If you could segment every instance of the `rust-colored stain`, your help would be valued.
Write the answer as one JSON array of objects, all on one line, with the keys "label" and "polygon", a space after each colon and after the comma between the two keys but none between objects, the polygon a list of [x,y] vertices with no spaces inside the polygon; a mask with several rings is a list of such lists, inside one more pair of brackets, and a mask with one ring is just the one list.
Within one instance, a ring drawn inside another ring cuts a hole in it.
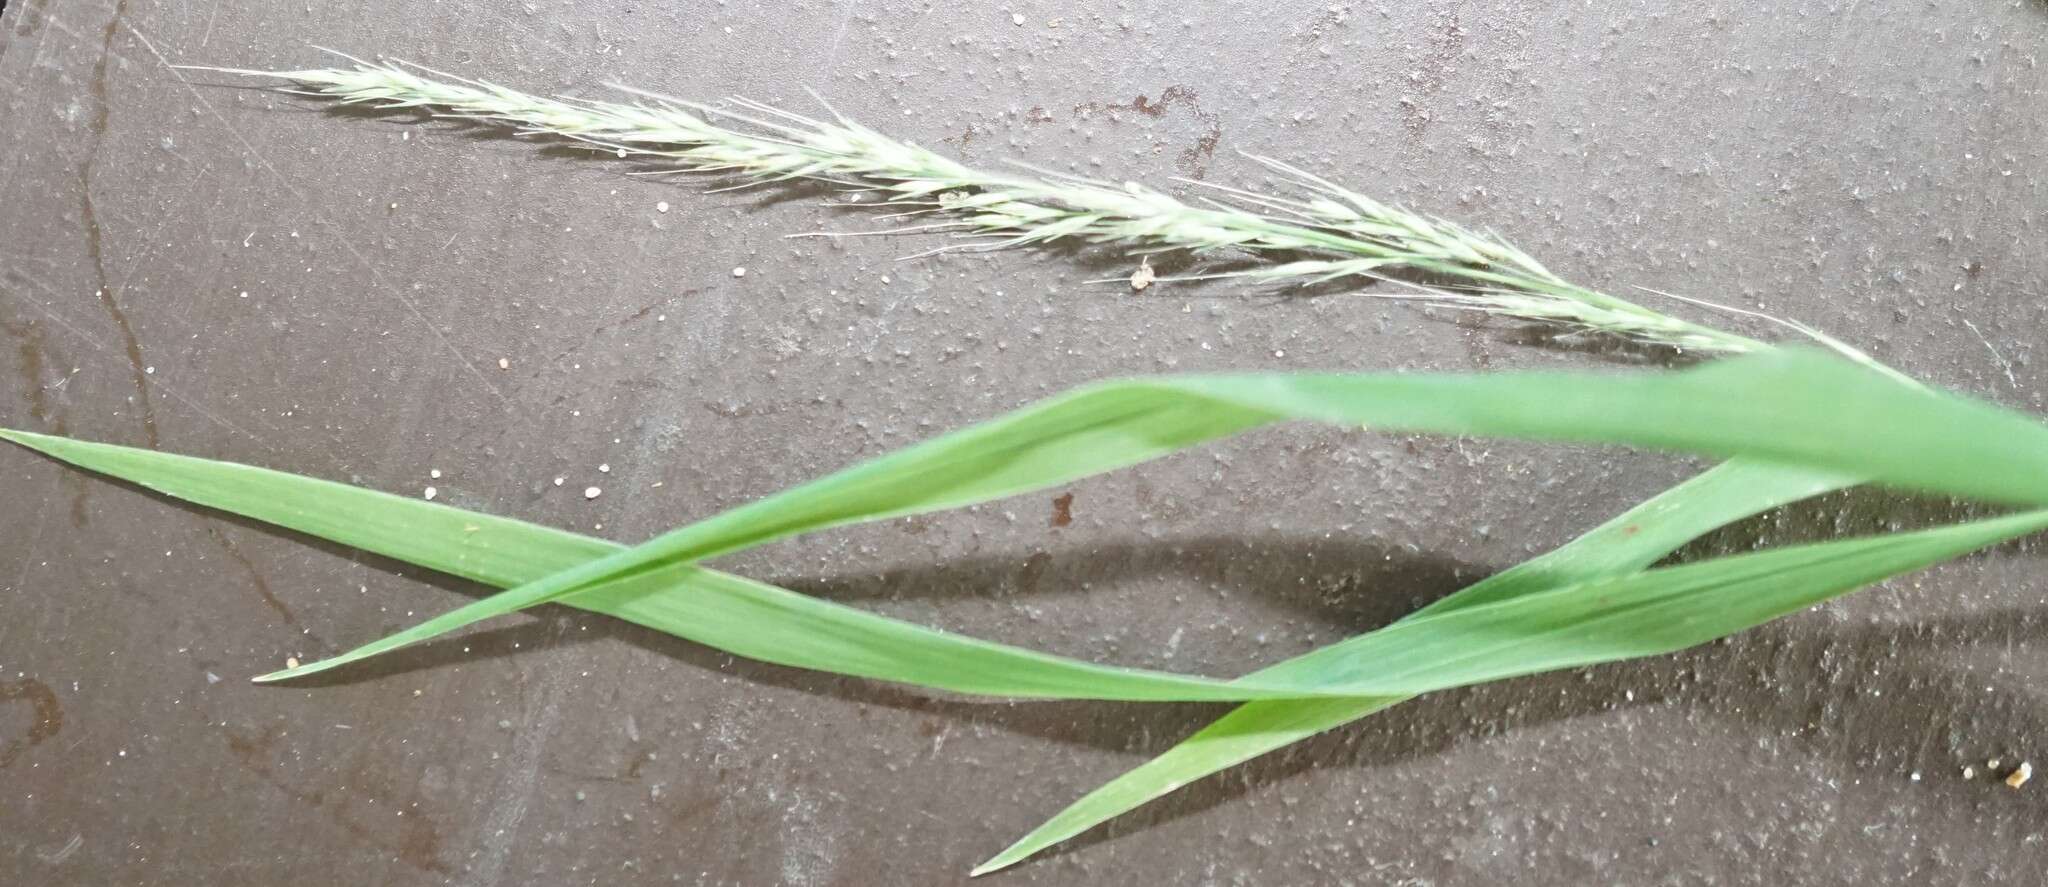
[{"label": "rust-colored stain", "polygon": [[[258,733],[230,729],[226,733],[227,748],[249,772],[298,803],[310,808],[323,810],[343,831],[364,842],[393,852],[400,861],[420,870],[443,874],[451,872],[448,865],[439,859],[442,841],[437,828],[415,808],[397,819],[398,834],[394,838],[380,833],[386,829],[373,829],[349,814],[342,801],[330,801],[321,791],[304,789],[292,784],[279,774],[273,761],[276,748],[284,734],[281,728],[273,725]],[[375,822],[387,822],[385,815],[378,815]]]},{"label": "rust-colored stain", "polygon": [[108,89],[110,61],[114,58],[113,40],[127,11],[128,0],[120,0],[103,33],[101,53],[95,65],[90,91],[94,99],[94,111],[88,125],[95,138],[94,146],[85,153],[78,169],[81,221],[85,236],[87,253],[96,274],[98,302],[120,334],[137,396],[137,404],[149,449],[158,448],[159,441],[145,362],[138,340],[107,271],[104,253],[102,231],[92,194],[91,184],[99,153],[98,140],[105,135],[110,109]]},{"label": "rust-colored stain", "polygon": [[1053,510],[1051,520],[1051,526],[1056,528],[1069,526],[1073,521],[1071,509],[1075,496],[1070,492],[1057,497],[1052,500]]},{"label": "rust-colored stain", "polygon": [[1127,104],[1092,102],[1074,106],[1073,111],[1077,116],[1086,117],[1101,113],[1108,113],[1114,121],[1120,112],[1131,112],[1154,118],[1161,118],[1174,106],[1184,107],[1206,126],[1206,131],[1196,139],[1195,143],[1177,154],[1177,166],[1183,174],[1198,180],[1206,177],[1207,169],[1222,136],[1222,128],[1219,116],[1202,108],[1197,93],[1184,85],[1172,85],[1162,91],[1156,101],[1141,93]]},{"label": "rust-colored stain", "polygon": [[4,769],[29,749],[56,735],[61,731],[63,724],[62,708],[56,695],[48,686],[33,678],[26,678],[10,683],[0,683],[0,704],[26,699],[32,709],[33,720],[24,736],[0,741],[0,769]]},{"label": "rust-colored stain", "polygon": [[207,532],[210,538],[247,573],[259,596],[268,608],[276,612],[287,626],[299,628],[300,624],[294,615],[281,599],[277,598],[253,562],[234,545],[217,527],[209,526]]},{"label": "rust-colored stain", "polygon": [[[43,326],[32,320],[11,321],[0,318],[0,332],[4,332],[16,339],[23,383],[26,389],[30,416],[46,424],[51,433],[61,436],[69,435],[68,420],[54,409],[44,379],[48,366],[55,362],[48,357],[48,348]],[[60,475],[62,484],[72,491],[69,518],[75,528],[84,529],[88,525],[87,482],[80,472],[66,471]]]},{"label": "rust-colored stain", "polygon": [[25,319],[15,322],[0,317],[0,332],[5,332],[17,340],[17,352],[21,366],[20,373],[26,389],[30,416],[42,423],[50,419],[48,392],[44,382],[45,364],[45,344],[42,327],[31,320]]}]

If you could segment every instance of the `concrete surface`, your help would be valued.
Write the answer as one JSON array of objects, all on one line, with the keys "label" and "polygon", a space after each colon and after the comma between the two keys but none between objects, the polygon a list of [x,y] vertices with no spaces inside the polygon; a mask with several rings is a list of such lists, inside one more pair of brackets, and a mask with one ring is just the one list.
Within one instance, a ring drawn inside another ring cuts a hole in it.
[{"label": "concrete surface", "polygon": [[[802,107],[808,85],[863,120],[981,163],[1012,156],[1107,176],[1262,182],[1237,151],[1273,153],[1426,210],[1494,227],[1569,276],[1620,291],[1640,283],[1815,322],[1924,380],[2044,413],[2043,209],[2048,8],[2037,2],[1381,3],[221,3],[16,0],[0,23],[0,423],[260,464],[407,493],[434,483],[444,501],[635,539],[931,434],[1107,374],[1209,369],[1588,366],[1607,358],[1523,344],[1515,328],[1444,319],[1366,299],[1280,300],[1223,289],[1124,292],[1083,283],[1129,266],[1070,251],[892,261],[924,242],[781,240],[784,233],[863,224],[806,192],[714,194],[486,133],[339,112],[167,68],[171,62],[293,67],[322,63],[312,44],[404,57],[541,91],[594,92],[612,78],[701,99],[738,94]],[[750,664],[603,620],[547,610],[312,686],[254,688],[245,677],[354,644],[468,599],[479,591],[180,506],[9,449],[0,470],[0,884],[946,884],[1048,814],[1219,713],[1214,707],[976,703]],[[2047,574],[2024,545],[1946,566],[1691,655],[1440,695],[1205,782],[996,880],[1032,884],[2041,884],[2048,788],[1962,778],[1994,757],[2048,764]],[[1071,487],[1071,525],[1053,527],[1052,494],[789,542],[729,559],[730,569],[927,623],[1086,657],[1228,675],[1361,629],[1567,537],[1699,467],[1643,454],[1288,427]],[[1949,507],[1863,493],[1724,533],[1722,550],[1941,516]]]}]

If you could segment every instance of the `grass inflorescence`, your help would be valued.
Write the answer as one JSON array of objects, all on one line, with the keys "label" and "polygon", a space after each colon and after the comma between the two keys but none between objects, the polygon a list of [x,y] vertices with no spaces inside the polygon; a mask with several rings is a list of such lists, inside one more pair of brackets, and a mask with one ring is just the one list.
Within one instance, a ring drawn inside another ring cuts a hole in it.
[{"label": "grass inflorescence", "polygon": [[754,182],[810,179],[883,194],[892,219],[939,219],[892,229],[888,233],[952,233],[968,241],[932,250],[1009,248],[1070,238],[1138,251],[1251,252],[1285,259],[1221,275],[1269,283],[1311,284],[1346,278],[1375,281],[1398,269],[1423,275],[1427,283],[1408,281],[1382,295],[1617,336],[1650,344],[1714,353],[1749,353],[1766,346],[1756,339],[1683,319],[1566,280],[1495,235],[1393,206],[1274,158],[1250,158],[1295,187],[1291,195],[1184,181],[1205,193],[1191,201],[1136,182],[1119,184],[1026,168],[1014,173],[976,169],[909,142],[887,136],[836,113],[822,119],[739,98],[720,108],[619,85],[624,101],[542,96],[405,63],[353,61],[349,67],[273,71],[215,68],[201,70],[286,79],[312,95],[387,108],[423,108],[440,115],[503,124],[524,133],[576,140],[617,156],[654,161],[680,172],[723,174]]}]

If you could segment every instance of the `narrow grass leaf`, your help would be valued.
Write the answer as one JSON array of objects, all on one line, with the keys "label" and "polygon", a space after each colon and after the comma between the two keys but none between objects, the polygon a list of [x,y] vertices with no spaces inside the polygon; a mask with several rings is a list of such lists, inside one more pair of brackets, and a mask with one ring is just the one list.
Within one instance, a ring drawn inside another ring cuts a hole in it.
[{"label": "narrow grass leaf", "polygon": [[[1158,699],[1257,699],[1277,691],[1305,696],[1380,696],[1405,695],[1569,667],[1669,652],[1748,628],[1877,580],[2048,526],[2048,509],[1939,529],[1786,548],[1571,585],[1463,607],[1446,607],[1343,642],[1345,655],[1311,668],[1273,668],[1259,680],[1216,686],[1216,695],[1162,696]],[[423,565],[444,564],[478,577],[502,572],[496,565],[484,569],[448,533],[479,534],[478,514],[268,470],[16,432],[4,432],[8,439],[112,467],[120,460],[138,482],[198,501],[205,497],[240,507],[237,513],[294,527],[327,527],[326,518],[303,519],[308,510],[329,514],[347,510],[336,541],[364,540],[395,553],[418,553]],[[677,624],[695,616],[685,608],[639,610],[647,624],[684,635],[721,636],[725,632],[758,632],[763,618],[773,622],[792,611],[789,607],[764,606],[736,610],[709,628]],[[1013,662],[993,663],[990,658],[1028,652],[988,645],[961,655],[935,650],[948,665],[963,663],[998,673]],[[323,492],[331,502],[351,501],[352,510],[265,501],[287,487]],[[414,534],[385,530],[357,535],[349,527],[379,524],[404,530],[438,528],[443,538],[423,545],[402,541]],[[618,587],[599,601],[690,597],[660,592],[667,585],[649,588]],[[844,625],[842,617],[810,623],[781,621],[798,629],[797,642]],[[498,519],[506,543],[522,533],[519,523]],[[940,633],[911,627],[897,639],[919,639]],[[789,637],[764,638],[762,644],[789,643]],[[204,478],[187,485],[165,476]],[[507,545],[473,547],[487,554]],[[529,536],[541,541],[559,530]],[[712,572],[699,567],[684,577]]]},{"label": "narrow grass leaf", "polygon": [[[1578,583],[1627,575],[1642,570],[1688,542],[1722,526],[1785,504],[1855,484],[1853,477],[1733,459],[1661,493],[1558,548],[1453,593],[1406,618],[1443,613]],[[1171,748],[1088,793],[973,870],[975,876],[1005,868],[1208,775],[1404,702],[1410,695],[1340,699],[1303,699],[1246,703]],[[1298,673],[1311,674],[1354,655],[1355,639],[1329,645],[1254,673],[1253,677]]]},{"label": "narrow grass leaf", "polygon": [[1174,377],[1105,383],[1079,390],[852,467],[468,605],[332,658],[263,676],[260,680],[278,680],[319,672],[517,610],[563,598],[598,583],[671,563],[699,560],[816,529],[956,507],[1038,489],[1135,463],[1285,418],[1397,430],[1630,444],[1851,473],[1896,486],[2022,504],[2048,504],[2048,429],[2029,417],[1983,403],[1911,386],[1834,357],[1798,349],[1777,349],[1682,372],[1607,374],[1534,372],[1484,375],[1286,374]]},{"label": "narrow grass leaf", "polygon": [[[1170,792],[1196,778],[1403,702],[1420,692],[1675,651],[1775,619],[1878,580],[1943,561],[1975,549],[2048,528],[2048,511],[2034,511],[1942,529],[1830,543],[1727,558],[1574,586],[1408,620],[1318,651],[1311,679],[1360,691],[1355,700],[1312,699],[1247,704],[1186,741],[1089,794],[972,871],[978,875],[1007,867],[1107,819]],[[1264,679],[1311,667],[1297,660],[1256,674]]]},{"label": "narrow grass leaf", "polygon": [[[1291,688],[1265,690],[1208,678],[1093,664],[922,627],[692,564],[679,563],[605,583],[564,602],[755,659],[779,664],[960,692],[1004,696],[1160,701],[1221,701],[1298,696]],[[141,485],[156,492],[456,576],[500,587],[516,586],[621,550],[615,543],[557,529],[269,469],[19,431],[0,430],[1,437],[77,466]]]}]

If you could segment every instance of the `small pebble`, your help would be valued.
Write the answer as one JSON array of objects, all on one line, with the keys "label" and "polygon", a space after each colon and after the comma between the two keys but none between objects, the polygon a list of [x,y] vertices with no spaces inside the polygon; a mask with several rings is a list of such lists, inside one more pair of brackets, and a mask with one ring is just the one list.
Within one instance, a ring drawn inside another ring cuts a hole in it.
[{"label": "small pebble", "polygon": [[563,486],[565,482],[565,478],[561,477],[557,477],[553,479],[553,484],[558,487]]},{"label": "small pebble", "polygon": [[1129,285],[1133,291],[1142,291],[1151,285],[1156,279],[1156,272],[1149,263],[1149,257],[1141,257],[1141,264],[1129,279]]},{"label": "small pebble", "polygon": [[602,491],[599,487],[593,486],[585,488],[584,496],[587,500],[597,498],[601,495]]},{"label": "small pebble", "polygon": [[608,463],[602,463],[598,466],[597,470],[602,473],[609,473],[611,469]]},{"label": "small pebble", "polygon": [[509,369],[509,360],[505,358],[500,358],[498,361],[498,365],[501,370]]},{"label": "small pebble", "polygon": [[735,267],[731,272],[733,277],[738,278],[744,277],[748,270],[742,266],[740,267]]},{"label": "small pebble", "polygon": [[1014,12],[1011,17],[1014,25],[1021,26],[1025,24],[1026,20],[1025,16]]},{"label": "small pebble", "polygon": [[430,478],[438,479],[442,477],[442,472],[437,469],[430,469]]},{"label": "small pebble", "polygon": [[295,657],[288,656],[285,662],[287,668],[297,668],[300,664],[299,660]]},{"label": "small pebble", "polygon": [[2033,769],[2030,762],[2023,762],[2019,764],[2018,768],[2006,777],[2005,782],[2011,788],[2018,789],[2028,782],[2032,776]]},{"label": "small pebble", "polygon": [[436,488],[432,486],[427,486],[423,492],[423,498],[427,500],[432,500],[436,498],[438,492]]},{"label": "small pebble", "polygon": [[665,201],[661,201],[656,204],[657,213],[668,213],[670,210],[670,204]]}]

